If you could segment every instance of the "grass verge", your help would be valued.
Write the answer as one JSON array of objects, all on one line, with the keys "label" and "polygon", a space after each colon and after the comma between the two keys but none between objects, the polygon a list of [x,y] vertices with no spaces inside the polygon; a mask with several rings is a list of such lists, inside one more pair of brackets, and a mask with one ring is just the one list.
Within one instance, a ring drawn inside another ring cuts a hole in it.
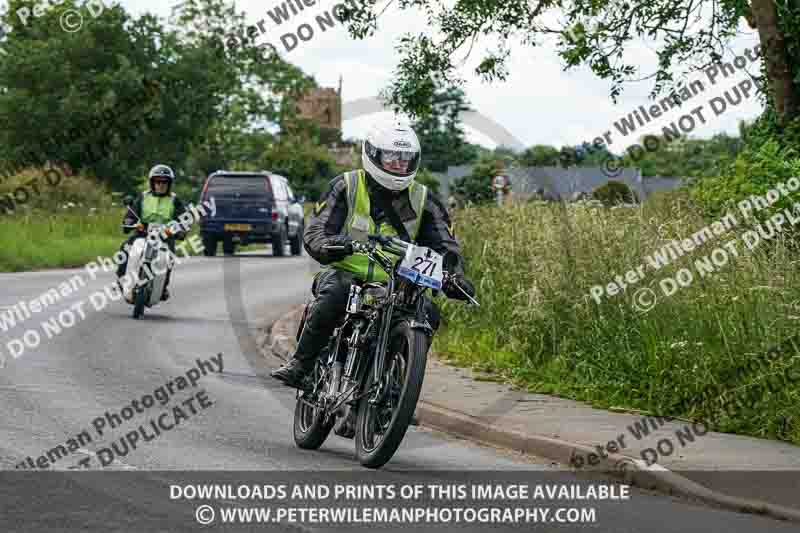
[{"label": "grass verge", "polygon": [[[715,430],[781,439],[800,444],[800,353],[797,342],[789,342],[797,332],[800,319],[800,256],[786,239],[778,236],[749,250],[738,240],[739,256],[701,277],[694,262],[733,239],[746,228],[739,226],[656,271],[644,259],[673,239],[686,239],[709,224],[681,194],[669,194],[634,209],[602,209],[554,204],[518,204],[501,212],[493,207],[470,208],[454,213],[456,231],[468,260],[468,273],[476,285],[481,308],[472,308],[451,301],[444,304],[445,325],[433,348],[457,364],[465,365],[534,391],[583,400],[602,407],[626,407],[656,414],[706,420]],[[605,285],[643,263],[645,277],[622,293],[596,301],[589,295],[592,286]],[[693,281],[666,297],[658,283],[686,267],[693,275]],[[636,290],[649,287],[659,300],[649,312],[638,311],[632,301]]]}]

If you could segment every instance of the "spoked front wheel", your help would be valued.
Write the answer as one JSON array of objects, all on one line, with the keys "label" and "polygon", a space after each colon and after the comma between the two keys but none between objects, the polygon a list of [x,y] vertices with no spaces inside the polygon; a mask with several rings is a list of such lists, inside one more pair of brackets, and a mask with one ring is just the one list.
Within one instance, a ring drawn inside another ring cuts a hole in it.
[{"label": "spoked front wheel", "polygon": [[[397,450],[405,435],[413,416],[423,383],[427,356],[427,339],[423,332],[411,328],[407,322],[401,322],[391,331],[384,369],[384,377],[388,390],[384,401],[377,404],[370,403],[373,393],[365,395],[360,401],[356,428],[356,452],[359,462],[364,466],[370,468],[379,468],[389,461]],[[373,385],[374,375],[369,376],[369,387]]]},{"label": "spoked front wheel", "polygon": [[[297,399],[294,417],[293,432],[295,442],[299,448],[315,450],[319,448],[327,438],[335,422],[335,417],[331,417],[326,423],[324,409],[317,405],[317,399],[311,391],[299,391]],[[313,383],[318,383],[324,371],[324,366],[319,360],[315,366],[313,377]],[[322,385],[319,389],[326,385]]]},{"label": "spoked front wheel", "polygon": [[134,289],[134,300],[133,319],[139,319],[143,318],[146,301],[148,296],[147,292],[146,287],[138,287]]}]

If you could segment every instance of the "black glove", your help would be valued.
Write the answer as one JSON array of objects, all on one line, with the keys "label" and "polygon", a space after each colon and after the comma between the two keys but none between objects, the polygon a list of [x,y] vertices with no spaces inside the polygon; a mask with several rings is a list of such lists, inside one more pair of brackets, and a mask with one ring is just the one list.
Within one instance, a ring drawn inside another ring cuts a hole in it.
[{"label": "black glove", "polygon": [[[323,246],[323,250],[330,262],[333,262],[341,260],[348,256],[353,254],[353,240],[350,236],[344,235],[337,235],[328,238]],[[330,250],[330,246],[337,247],[344,247],[341,249]]]},{"label": "black glove", "polygon": [[[449,298],[454,299],[468,301],[467,296],[463,293],[465,293],[474,299],[475,291],[473,284],[468,280],[463,277],[463,275],[457,274],[449,279],[448,282],[443,289],[444,294]],[[461,291],[458,287],[462,289]]]}]

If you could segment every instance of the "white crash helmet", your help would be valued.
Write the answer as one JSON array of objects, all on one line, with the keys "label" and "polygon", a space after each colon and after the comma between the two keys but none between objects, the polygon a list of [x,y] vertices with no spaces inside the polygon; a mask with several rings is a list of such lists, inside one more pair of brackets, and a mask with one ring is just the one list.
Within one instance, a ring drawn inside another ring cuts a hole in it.
[{"label": "white crash helmet", "polygon": [[[376,124],[370,131],[363,143],[362,156],[363,166],[367,173],[384,188],[394,191],[401,191],[407,189],[415,178],[420,162],[420,143],[415,133],[410,126],[398,120]],[[384,162],[400,159],[408,164],[405,172],[390,171],[384,168]]]}]

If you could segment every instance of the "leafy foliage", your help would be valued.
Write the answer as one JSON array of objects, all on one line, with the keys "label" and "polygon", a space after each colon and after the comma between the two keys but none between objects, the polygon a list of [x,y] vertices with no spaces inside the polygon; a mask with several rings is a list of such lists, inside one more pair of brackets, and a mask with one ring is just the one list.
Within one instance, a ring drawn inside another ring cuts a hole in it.
[{"label": "leafy foliage", "polygon": [[[434,350],[452,360],[534,392],[588,401],[603,407],[622,406],[660,415],[707,421],[710,429],[800,442],[800,354],[795,307],[800,295],[800,271],[795,267],[799,256],[780,238],[737,257],[716,274],[682,288],[644,313],[631,304],[630,294],[603,295],[597,300],[588,294],[588,287],[603,286],[643,262],[643,258],[677,239],[681,241],[709,223],[681,191],[660,195],[663,201],[645,202],[640,209],[592,209],[580,204],[522,203],[507,207],[500,217],[492,206],[455,210],[453,221],[467,260],[467,274],[476,286],[481,305],[478,309],[444,301],[442,308],[447,327],[436,336]],[[694,263],[734,236],[726,234],[655,272],[648,268],[638,286],[650,286],[684,268],[694,269]],[[764,364],[752,364],[773,347],[785,346]]]},{"label": "leafy foliage", "polygon": [[498,160],[493,157],[483,158],[476,163],[473,168],[471,174],[462,178],[454,183],[453,191],[465,201],[477,204],[491,202],[494,196],[491,190],[491,181],[497,174]]},{"label": "leafy foliage", "polygon": [[606,184],[598,187],[593,191],[592,196],[595,199],[601,201],[604,205],[609,206],[617,205],[623,203],[631,204],[638,202],[637,195],[630,188],[627,184],[613,180],[609,180]]},{"label": "leafy foliage", "polygon": [[554,147],[546,145],[535,145],[526,149],[520,156],[518,160],[521,165],[531,167],[557,166],[559,163],[559,158],[560,154],[559,150]]},{"label": "leafy foliage", "polygon": [[742,139],[725,133],[715,135],[710,139],[692,139],[684,137],[667,142],[662,139],[660,144],[653,150],[644,149],[645,143],[642,139],[637,149],[629,149],[622,161],[623,166],[640,168],[643,176],[666,176],[698,178],[717,175],[730,164],[742,148]]},{"label": "leafy foliage", "polygon": [[24,6],[32,10],[36,0],[12,0],[2,21],[12,28],[0,42],[0,52],[5,53],[0,68],[0,146],[5,146],[0,156],[12,165],[63,162],[116,187],[131,189],[137,177],[156,161],[167,163],[180,171],[189,160],[203,172],[225,166],[231,158],[252,154],[254,145],[268,141],[263,124],[285,120],[293,111],[290,97],[314,82],[272,52],[257,48],[252,42],[225,48],[218,35],[244,29],[244,16],[217,0],[188,0],[176,11],[176,29],[170,29],[150,14],[135,18],[117,4],[107,8],[96,17],[87,17],[80,32],[63,32],[58,21],[65,10],[81,8],[75,0],[65,0],[24,24],[12,13]]},{"label": "leafy foliage", "polygon": [[275,144],[266,149],[259,160],[261,167],[290,178],[292,186],[296,194],[305,196],[310,199],[319,198],[325,191],[330,180],[343,171],[325,148],[306,138],[285,136]]},{"label": "leafy foliage", "polygon": [[417,120],[412,126],[420,141],[422,152],[422,163],[424,167],[433,172],[445,172],[449,166],[454,166],[466,163],[476,159],[476,155],[465,140],[465,133],[461,125],[460,113],[470,110],[464,92],[458,88],[445,88],[434,93],[430,111],[427,115]]},{"label": "leafy foliage", "polygon": [[[599,2],[595,0],[464,0],[454,3],[431,0],[406,0],[399,5],[401,9],[419,9],[427,15],[429,31],[406,34],[397,46],[402,55],[389,92],[392,102],[408,112],[423,113],[429,108],[436,85],[432,80],[436,78],[448,83],[463,83],[458,71],[464,56],[474,51],[476,40],[493,36],[499,42],[493,47],[484,47],[473,72],[487,81],[503,80],[507,77],[511,43],[516,42],[532,48],[555,36],[560,56],[568,68],[586,65],[598,76],[611,82],[610,95],[615,98],[621,93],[623,82],[646,75],[654,80],[653,94],[674,90],[680,85],[675,71],[701,67],[721,57],[726,44],[736,33],[740,18],[749,12],[746,0],[724,0],[720,2],[697,2],[693,0],[632,0],[624,2]],[[374,33],[378,27],[378,10],[384,8],[373,2],[365,2],[347,10],[346,17],[353,35],[361,38]],[[658,65],[654,73],[641,73],[623,54],[632,41],[643,37],[657,44]]]},{"label": "leafy foliage", "polygon": [[415,181],[416,181],[428,187],[429,190],[435,194],[439,194],[440,185],[440,181],[428,170],[423,168],[417,174]]},{"label": "leafy foliage", "polygon": [[[778,136],[768,115],[759,120],[745,135],[745,146],[741,153],[719,175],[699,180],[692,190],[692,196],[705,210],[709,216],[717,217],[734,208],[738,202],[752,195],[761,196],[780,183],[786,183],[790,178],[800,176],[800,153],[798,149],[800,138],[800,120],[795,121]],[[768,210],[754,212],[757,218],[762,219],[792,204],[796,199],[783,197]]]}]

